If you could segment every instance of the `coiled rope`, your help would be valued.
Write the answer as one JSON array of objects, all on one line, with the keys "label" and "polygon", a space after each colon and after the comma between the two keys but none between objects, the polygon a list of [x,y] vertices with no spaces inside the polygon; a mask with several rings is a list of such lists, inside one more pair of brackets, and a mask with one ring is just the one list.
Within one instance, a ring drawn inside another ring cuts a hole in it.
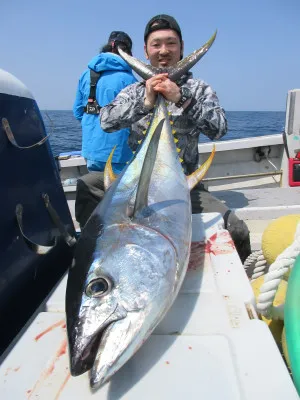
[{"label": "coiled rope", "polygon": [[268,266],[262,251],[261,249],[250,254],[244,263],[244,267],[248,277],[249,278],[250,278],[252,282],[254,280],[265,273]]},{"label": "coiled rope", "polygon": [[283,277],[293,266],[296,258],[300,253],[300,223],[298,223],[296,231],[294,238],[294,242],[279,255],[274,262],[269,268],[268,272],[265,276],[264,283],[261,287],[259,297],[258,295],[257,309],[262,315],[269,319],[283,319],[283,313],[284,305],[279,306],[277,307],[273,306],[273,302],[280,283]]}]

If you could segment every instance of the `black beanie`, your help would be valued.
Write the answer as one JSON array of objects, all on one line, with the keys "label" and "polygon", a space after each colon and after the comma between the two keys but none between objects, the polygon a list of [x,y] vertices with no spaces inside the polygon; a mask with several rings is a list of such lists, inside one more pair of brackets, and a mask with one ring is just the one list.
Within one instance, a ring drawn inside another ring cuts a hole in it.
[{"label": "black beanie", "polygon": [[[176,20],[172,17],[168,15],[164,14],[160,14],[150,19],[152,20],[147,23],[144,34],[144,42],[146,43],[148,35],[153,32],[159,30],[165,29],[169,29],[173,30],[177,33],[179,37],[181,42],[182,42],[182,37],[181,30]],[[153,26],[154,23],[159,20],[161,20],[161,22],[157,23]]]}]

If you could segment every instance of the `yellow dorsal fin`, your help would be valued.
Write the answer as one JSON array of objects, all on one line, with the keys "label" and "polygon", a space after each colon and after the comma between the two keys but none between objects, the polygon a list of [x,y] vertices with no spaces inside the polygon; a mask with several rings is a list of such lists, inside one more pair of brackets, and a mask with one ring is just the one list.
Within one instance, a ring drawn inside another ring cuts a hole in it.
[{"label": "yellow dorsal fin", "polygon": [[116,179],[118,175],[117,175],[113,172],[112,165],[112,160],[114,152],[116,148],[116,146],[114,146],[106,163],[104,173],[104,185],[105,191],[107,190]]},{"label": "yellow dorsal fin", "polygon": [[187,176],[187,180],[189,189],[191,190],[203,179],[207,172],[211,164],[215,154],[215,145],[214,143],[212,151],[209,157],[205,163],[201,165],[198,169],[191,174],[192,175]]}]

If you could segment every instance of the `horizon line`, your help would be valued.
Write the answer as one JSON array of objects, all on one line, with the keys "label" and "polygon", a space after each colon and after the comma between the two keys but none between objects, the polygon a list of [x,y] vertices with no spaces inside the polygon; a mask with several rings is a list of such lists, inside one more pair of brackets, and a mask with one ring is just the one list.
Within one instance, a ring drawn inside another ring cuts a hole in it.
[{"label": "horizon line", "polygon": [[[225,110],[225,114],[227,112],[286,112],[286,110]],[[43,112],[52,111],[68,111],[72,112],[72,109],[40,109],[40,111],[45,111]]]}]

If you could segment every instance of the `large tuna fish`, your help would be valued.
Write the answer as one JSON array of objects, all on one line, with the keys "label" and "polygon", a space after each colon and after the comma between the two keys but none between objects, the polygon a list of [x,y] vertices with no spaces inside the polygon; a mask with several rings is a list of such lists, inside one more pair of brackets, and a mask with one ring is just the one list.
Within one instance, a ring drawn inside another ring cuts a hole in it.
[{"label": "large tuna fish", "polygon": [[[78,375],[90,370],[91,387],[96,388],[100,386],[125,364],[145,341],[164,316],[174,301],[184,279],[189,259],[192,229],[190,191],[204,176],[212,160],[214,151],[206,163],[189,177],[184,175],[174,140],[164,99],[159,95],[152,119],[141,147],[132,161],[117,178],[113,175],[109,159],[105,172],[106,184],[109,188],[84,228],[77,245],[73,266],[69,273],[66,296],[66,307],[71,371],[72,375]],[[170,78],[176,80],[202,57],[214,41],[215,34],[210,41],[200,49],[184,60],[180,61],[176,67],[168,70]],[[123,57],[145,78],[154,75],[157,71],[122,53]]]}]

